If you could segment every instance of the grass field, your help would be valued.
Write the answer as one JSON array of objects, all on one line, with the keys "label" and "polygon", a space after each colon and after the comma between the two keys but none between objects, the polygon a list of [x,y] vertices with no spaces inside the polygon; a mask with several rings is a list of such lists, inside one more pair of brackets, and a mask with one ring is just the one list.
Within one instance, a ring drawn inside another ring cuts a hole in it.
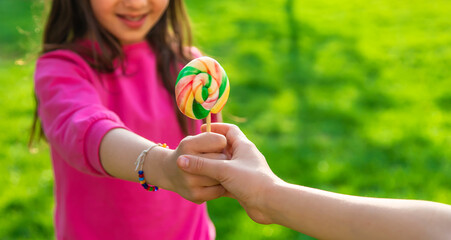
[{"label": "grass field", "polygon": [[[357,195],[431,200],[451,204],[451,74],[449,66],[451,59],[451,1],[439,0],[428,3],[416,0],[408,1],[369,0],[313,1],[276,0],[272,1],[212,1],[188,0],[187,3],[192,20],[196,46],[222,63],[231,80],[231,95],[224,111],[225,121],[237,124],[262,151],[275,173],[289,182],[347,194]],[[52,237],[53,179],[47,146],[41,145],[38,153],[28,153],[26,143],[33,112],[32,83],[34,55],[39,49],[39,16],[42,8],[35,0],[0,1],[1,16],[0,27],[0,107],[0,164],[0,239],[48,239]],[[259,225],[252,222],[233,199],[217,199],[209,203],[209,212],[216,226],[218,239],[310,239],[302,234],[277,225]]]}]

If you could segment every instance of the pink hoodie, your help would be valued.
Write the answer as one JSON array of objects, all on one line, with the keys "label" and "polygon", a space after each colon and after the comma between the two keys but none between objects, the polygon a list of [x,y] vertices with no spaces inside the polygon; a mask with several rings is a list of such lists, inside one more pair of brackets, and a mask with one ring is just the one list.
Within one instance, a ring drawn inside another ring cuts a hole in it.
[{"label": "pink hoodie", "polygon": [[[80,56],[69,50],[58,50],[47,53],[40,57],[37,63],[35,75],[35,88],[39,103],[38,111],[46,135],[50,144],[55,178],[55,195],[56,199],[55,226],[57,239],[211,239],[215,237],[215,231],[207,213],[205,204],[198,205],[184,199],[177,194],[163,189],[157,192],[145,192],[139,184],[110,177],[103,168],[99,159],[99,145],[104,135],[113,128],[126,128],[154,142],[164,142],[174,149],[184,136],[177,121],[171,96],[165,89],[157,74],[155,54],[146,42],[124,46],[126,75],[119,69],[110,74],[100,74],[93,70]],[[195,124],[199,132],[200,121]]]}]

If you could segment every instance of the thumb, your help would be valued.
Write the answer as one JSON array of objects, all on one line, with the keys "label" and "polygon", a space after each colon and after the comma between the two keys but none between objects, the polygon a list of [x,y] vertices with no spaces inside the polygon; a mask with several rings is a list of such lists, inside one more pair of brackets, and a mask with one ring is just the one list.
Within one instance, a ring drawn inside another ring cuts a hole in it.
[{"label": "thumb", "polygon": [[215,160],[201,157],[197,156],[187,155],[182,155],[177,159],[177,163],[178,167],[185,171],[189,173],[198,175],[202,175],[218,180],[222,177],[220,175],[221,173],[221,168],[222,164],[224,164],[223,160]]}]

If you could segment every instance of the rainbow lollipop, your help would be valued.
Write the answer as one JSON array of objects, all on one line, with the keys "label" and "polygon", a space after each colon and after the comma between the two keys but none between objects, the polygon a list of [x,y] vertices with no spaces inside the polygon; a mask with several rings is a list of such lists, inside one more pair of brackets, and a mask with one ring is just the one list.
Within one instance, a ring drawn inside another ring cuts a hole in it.
[{"label": "rainbow lollipop", "polygon": [[210,131],[211,113],[216,113],[220,112],[228,99],[230,88],[229,81],[224,70],[217,61],[209,57],[201,57],[193,60],[186,65],[180,72],[176,81],[175,90],[176,102],[181,112],[187,116],[194,119],[202,119],[207,117],[207,131]]}]

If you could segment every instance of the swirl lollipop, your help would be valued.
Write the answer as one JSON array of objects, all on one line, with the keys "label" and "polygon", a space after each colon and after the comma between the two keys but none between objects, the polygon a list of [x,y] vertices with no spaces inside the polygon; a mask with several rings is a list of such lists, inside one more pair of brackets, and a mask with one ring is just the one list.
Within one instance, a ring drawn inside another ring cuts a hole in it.
[{"label": "swirl lollipop", "polygon": [[187,116],[194,119],[202,119],[207,117],[207,131],[210,131],[211,113],[217,113],[221,111],[227,100],[229,95],[230,87],[228,78],[224,70],[217,61],[209,57],[201,57],[193,60],[186,65],[180,72],[177,79],[175,89],[176,102],[181,112]]}]

